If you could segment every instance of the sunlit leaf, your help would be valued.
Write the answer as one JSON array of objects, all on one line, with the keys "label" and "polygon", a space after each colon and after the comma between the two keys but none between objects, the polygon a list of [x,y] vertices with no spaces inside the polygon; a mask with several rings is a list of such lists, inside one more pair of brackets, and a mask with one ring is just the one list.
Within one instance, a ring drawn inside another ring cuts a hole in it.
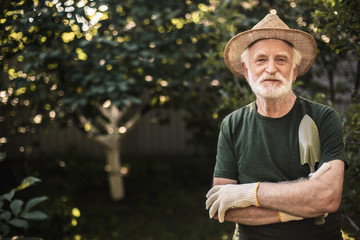
[{"label": "sunlit leaf", "polygon": [[40,182],[42,181],[38,178],[30,176],[30,177],[25,178],[20,185],[20,186],[17,187],[17,191],[19,191],[28,187],[38,182]]},{"label": "sunlit leaf", "polygon": [[75,33],[73,32],[67,32],[62,34],[62,38],[65,43],[69,43],[69,42],[74,40],[75,36]]},{"label": "sunlit leaf", "polygon": [[81,214],[79,209],[77,208],[73,208],[72,211],[72,215],[75,217],[80,217]]}]

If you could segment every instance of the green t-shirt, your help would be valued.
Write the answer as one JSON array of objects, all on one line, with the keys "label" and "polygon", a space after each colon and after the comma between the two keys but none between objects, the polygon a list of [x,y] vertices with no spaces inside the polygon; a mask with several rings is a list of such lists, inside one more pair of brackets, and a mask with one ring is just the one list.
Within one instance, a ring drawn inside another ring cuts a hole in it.
[{"label": "green t-shirt", "polygon": [[[299,139],[299,124],[306,114],[315,122],[319,134],[321,155],[320,163],[316,164],[316,169],[323,163],[336,159],[345,160],[342,125],[339,116],[332,108],[298,97],[291,111],[281,118],[271,118],[260,115],[254,102],[231,113],[223,120],[219,136],[214,177],[226,178],[236,180],[240,183],[249,183],[261,181],[272,182],[295,180],[309,175],[310,169],[308,164],[302,165],[300,160]],[[258,226],[248,226],[239,224],[241,240],[252,239],[285,239],[319,239],[334,240],[342,239],[340,231],[341,219],[339,213],[329,214],[324,225],[315,225],[314,219],[310,219]]]}]

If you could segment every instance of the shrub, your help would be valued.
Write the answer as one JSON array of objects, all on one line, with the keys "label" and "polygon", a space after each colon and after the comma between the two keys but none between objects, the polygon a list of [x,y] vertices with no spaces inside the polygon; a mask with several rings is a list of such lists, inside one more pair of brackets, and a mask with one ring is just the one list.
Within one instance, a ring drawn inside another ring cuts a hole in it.
[{"label": "shrub", "polygon": [[[29,227],[29,221],[38,220],[43,220],[47,218],[47,215],[41,211],[33,210],[34,207],[48,198],[45,196],[35,197],[29,200],[25,204],[24,200],[14,198],[16,193],[33,185],[36,183],[42,181],[39,179],[31,176],[26,178],[25,178],[19,186],[10,190],[9,192],[0,196],[0,239],[13,234],[19,229],[27,230]],[[22,236],[17,236],[16,240],[17,239],[29,239]],[[30,238],[33,239],[42,239],[40,238]],[[9,239],[13,239],[10,236]]]}]

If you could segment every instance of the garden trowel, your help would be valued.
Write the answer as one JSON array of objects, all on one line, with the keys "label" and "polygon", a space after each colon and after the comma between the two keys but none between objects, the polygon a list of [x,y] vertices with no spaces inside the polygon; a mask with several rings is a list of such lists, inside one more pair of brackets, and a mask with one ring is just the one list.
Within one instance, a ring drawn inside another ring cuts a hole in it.
[{"label": "garden trowel", "polygon": [[[300,123],[299,130],[299,138],[300,160],[302,165],[308,164],[310,168],[310,174],[315,172],[315,166],[316,162],[319,162],[321,154],[320,146],[320,142],[318,129],[313,119],[306,114],[303,118]],[[315,223],[318,225],[324,224],[326,219],[322,216],[315,219]]]}]

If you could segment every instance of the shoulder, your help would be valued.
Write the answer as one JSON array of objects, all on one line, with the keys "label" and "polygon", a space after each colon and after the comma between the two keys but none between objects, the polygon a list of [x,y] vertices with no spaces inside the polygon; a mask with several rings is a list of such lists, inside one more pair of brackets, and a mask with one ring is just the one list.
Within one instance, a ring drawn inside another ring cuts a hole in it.
[{"label": "shoulder", "polygon": [[312,101],[302,97],[298,97],[300,106],[312,109],[312,110],[324,112],[329,111],[335,111],[332,107],[316,102]]},{"label": "shoulder", "polygon": [[238,132],[246,123],[247,122],[255,115],[254,112],[256,112],[255,102],[253,102],[236,110],[227,115],[222,121],[220,131],[224,134],[228,135],[232,135],[234,132]]},{"label": "shoulder", "polygon": [[320,139],[324,140],[328,139],[337,140],[342,142],[343,128],[342,120],[336,110],[331,107],[302,98],[298,100],[300,100],[301,110],[301,116],[308,115],[315,123],[318,129],[320,135]]},{"label": "shoulder", "polygon": [[340,118],[338,114],[335,110],[335,109],[329,106],[319,103],[300,97],[299,98],[299,106],[301,110],[303,113],[308,115],[318,122],[320,123],[321,122],[329,120],[333,121],[334,120],[340,120]]},{"label": "shoulder", "polygon": [[223,120],[223,124],[229,124],[231,125],[237,123],[248,116],[253,114],[256,110],[255,102],[251,102],[251,103],[236,110],[227,115]]}]

